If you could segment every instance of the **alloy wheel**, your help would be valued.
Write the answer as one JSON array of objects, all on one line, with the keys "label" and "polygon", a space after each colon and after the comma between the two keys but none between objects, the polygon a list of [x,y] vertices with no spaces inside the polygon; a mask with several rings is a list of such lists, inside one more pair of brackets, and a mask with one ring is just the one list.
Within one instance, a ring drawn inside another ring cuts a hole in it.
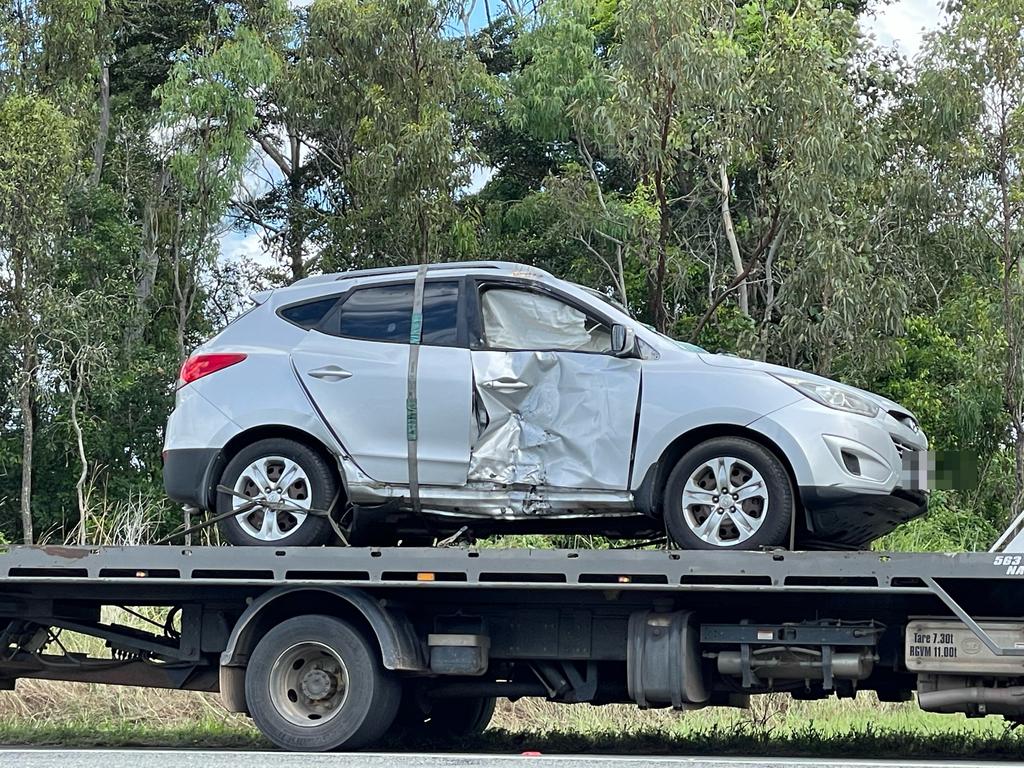
[{"label": "alloy wheel", "polygon": [[249,499],[257,503],[250,511],[240,513],[236,518],[239,527],[251,537],[264,541],[278,541],[289,537],[306,521],[312,502],[312,493],[307,473],[297,462],[282,456],[260,457],[249,464],[239,475],[234,487],[235,494],[232,500],[233,509],[239,509],[250,504]]},{"label": "alloy wheel", "polygon": [[703,541],[717,547],[731,547],[741,544],[755,534],[766,518],[769,506],[768,488],[761,475],[750,462],[727,456],[720,456],[704,462],[694,469],[683,488],[682,497],[683,518],[693,533]]}]

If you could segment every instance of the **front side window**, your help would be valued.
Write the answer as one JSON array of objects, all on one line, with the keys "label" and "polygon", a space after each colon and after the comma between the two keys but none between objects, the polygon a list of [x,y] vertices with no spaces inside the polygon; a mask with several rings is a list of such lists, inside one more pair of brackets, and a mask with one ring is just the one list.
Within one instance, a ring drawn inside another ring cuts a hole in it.
[{"label": "front side window", "polygon": [[485,346],[497,349],[575,351],[608,353],[611,348],[610,328],[573,306],[553,296],[528,290],[490,287],[483,290],[481,297],[481,311]]},{"label": "front side window", "polygon": [[[410,337],[414,290],[413,282],[393,285],[368,287],[355,290],[345,301],[340,310],[336,335],[367,340],[409,343]],[[457,344],[459,286],[456,281],[427,282],[424,286],[422,344],[451,347]]]}]

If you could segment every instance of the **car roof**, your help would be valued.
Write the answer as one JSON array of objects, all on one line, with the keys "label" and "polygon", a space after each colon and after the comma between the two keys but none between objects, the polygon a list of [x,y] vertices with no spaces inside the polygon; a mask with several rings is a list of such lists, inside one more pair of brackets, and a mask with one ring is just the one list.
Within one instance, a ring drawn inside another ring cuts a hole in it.
[{"label": "car roof", "polygon": [[[525,275],[537,277],[554,278],[551,274],[538,268],[514,262],[496,261],[467,261],[436,263],[426,265],[429,273],[441,271],[455,275],[481,273]],[[420,265],[401,266],[354,270],[313,276],[301,279],[291,284],[290,288],[327,284],[342,281],[378,277],[392,277],[415,273]]]}]

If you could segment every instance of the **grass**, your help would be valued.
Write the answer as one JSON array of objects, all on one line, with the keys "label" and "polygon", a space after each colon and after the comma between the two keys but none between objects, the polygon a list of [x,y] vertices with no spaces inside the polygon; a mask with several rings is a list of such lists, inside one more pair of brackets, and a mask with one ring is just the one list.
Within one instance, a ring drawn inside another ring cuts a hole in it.
[{"label": "grass", "polygon": [[[923,713],[913,704],[883,704],[864,693],[855,700],[794,701],[780,695],[754,697],[750,710],[710,709],[688,712],[661,710],[642,712],[628,705],[556,705],[532,699],[501,703],[491,727],[482,736],[454,743],[425,743],[407,739],[382,743],[380,749],[455,751],[573,753],[694,754],[786,756],[931,757],[1010,758],[1024,753],[1024,732],[1014,731],[998,718],[979,720]],[[16,692],[0,694],[0,743],[75,747],[108,746],[271,748],[245,717],[225,712],[214,695],[22,679]]]}]

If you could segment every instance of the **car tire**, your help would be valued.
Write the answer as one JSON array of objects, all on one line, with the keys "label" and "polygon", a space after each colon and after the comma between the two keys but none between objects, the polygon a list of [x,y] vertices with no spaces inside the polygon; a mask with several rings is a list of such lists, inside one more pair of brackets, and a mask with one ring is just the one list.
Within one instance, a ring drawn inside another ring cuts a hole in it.
[{"label": "car tire", "polygon": [[782,545],[786,541],[794,511],[794,492],[787,470],[778,457],[759,443],[741,437],[720,437],[702,442],[685,453],[676,464],[668,478],[662,503],[664,520],[669,537],[679,548],[709,550],[751,550]]},{"label": "car tire", "polygon": [[[286,438],[272,438],[258,441],[242,449],[226,464],[218,484],[245,496],[283,501],[295,506],[296,513],[285,511],[272,512],[258,506],[247,512],[220,520],[219,527],[222,535],[230,544],[248,546],[314,546],[327,544],[337,537],[327,517],[312,511],[330,509],[340,489],[335,474],[321,455],[304,444]],[[229,514],[241,497],[224,491],[217,491],[217,515]],[[280,473],[276,479],[287,484],[273,497],[258,488],[259,475],[273,483],[275,469]],[[298,512],[303,508],[311,509],[310,513]],[[268,514],[274,514],[274,519],[268,520]]]},{"label": "car tire", "polygon": [[307,615],[286,620],[266,633],[256,646],[249,659],[245,675],[246,702],[255,724],[268,739],[281,748],[292,751],[324,751],[361,748],[373,744],[392,726],[401,701],[402,685],[395,675],[382,667],[380,649],[361,632],[346,622],[328,615]]},{"label": "car tire", "polygon": [[395,722],[395,727],[408,737],[446,740],[468,738],[482,734],[493,717],[496,705],[496,697],[476,697],[458,698],[430,701],[425,695],[425,691],[421,686],[407,685]]}]

